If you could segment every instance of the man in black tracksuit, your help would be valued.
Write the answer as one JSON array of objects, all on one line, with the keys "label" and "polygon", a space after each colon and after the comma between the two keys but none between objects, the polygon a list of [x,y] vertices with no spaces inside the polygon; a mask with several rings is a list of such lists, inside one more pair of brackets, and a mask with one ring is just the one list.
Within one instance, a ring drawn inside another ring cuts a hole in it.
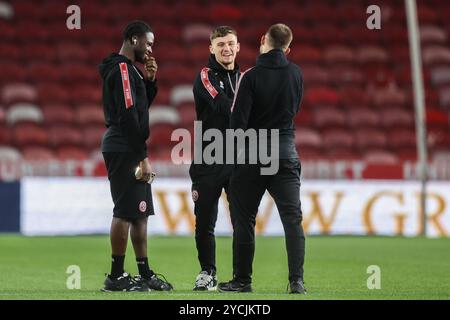
[{"label": "man in black tracksuit", "polygon": [[[103,83],[103,102],[106,128],[108,128],[103,137],[102,144],[102,151],[108,173],[112,198],[114,205],[110,236],[112,252],[111,272],[105,280],[103,291],[127,291],[172,290],[172,285],[158,278],[149,266],[147,256],[147,217],[154,214],[150,182],[151,176],[151,168],[147,155],[146,141],[149,136],[149,118],[148,109],[157,93],[156,78],[157,65],[152,53],[154,35],[151,28],[142,21],[134,21],[127,25],[124,31],[124,39],[120,52],[112,54],[103,60],[99,68]],[[134,278],[124,271],[124,262],[129,232],[132,242],[140,275]],[[145,64],[145,75],[134,66],[133,62],[140,62]],[[134,171],[139,168],[139,175]]]},{"label": "man in black tracksuit", "polygon": [[302,217],[300,199],[300,164],[295,147],[295,129],[293,120],[297,112],[302,98],[303,84],[302,76],[298,66],[288,61],[286,57],[292,37],[291,29],[283,24],[277,24],[270,27],[261,40],[260,54],[255,67],[245,72],[241,77],[232,110],[231,121],[231,129],[279,129],[279,151],[270,156],[279,158],[279,170],[273,175],[261,175],[261,170],[264,166],[260,160],[257,164],[238,164],[234,167],[230,183],[230,208],[234,226],[233,241],[233,280],[219,284],[219,290],[226,292],[252,292],[251,284],[252,268],[255,247],[254,230],[258,207],[265,191],[269,191],[277,206],[284,229],[288,259],[289,273],[290,293],[306,293],[303,283],[303,269],[305,246],[305,236],[301,225]]},{"label": "man in black tracksuit", "polygon": [[[219,129],[225,137],[225,131],[229,126],[231,107],[239,76],[239,67],[234,61],[239,48],[236,31],[226,26],[222,26],[215,29],[211,35],[210,56],[208,66],[202,69],[195,80],[193,90],[198,121],[202,122],[202,133],[209,129]],[[217,285],[215,253],[215,240],[214,231],[218,213],[218,202],[224,188],[228,194],[228,185],[232,167],[225,164],[225,156],[222,163],[206,164],[202,158],[201,163],[196,163],[195,159],[190,168],[190,174],[192,181],[192,196],[195,206],[194,210],[196,219],[195,239],[201,270],[195,281],[194,291],[215,290]],[[195,146],[202,150],[209,144],[203,142],[201,146]]]}]

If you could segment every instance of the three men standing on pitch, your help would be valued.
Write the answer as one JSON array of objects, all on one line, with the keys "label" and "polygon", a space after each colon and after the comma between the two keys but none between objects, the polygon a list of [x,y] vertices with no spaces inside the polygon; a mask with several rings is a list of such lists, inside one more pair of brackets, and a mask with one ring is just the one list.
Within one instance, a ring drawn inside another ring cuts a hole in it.
[{"label": "three men standing on pitch", "polygon": [[262,164],[238,164],[234,166],[229,188],[230,209],[233,223],[233,277],[231,281],[219,284],[219,290],[225,292],[251,292],[252,269],[255,247],[255,223],[259,205],[264,193],[267,189],[276,203],[284,229],[288,260],[290,293],[306,293],[303,282],[303,269],[305,249],[305,236],[301,225],[302,217],[300,201],[300,176],[301,168],[295,145],[295,128],[293,119],[299,110],[303,89],[303,81],[300,68],[286,59],[290,50],[289,46],[293,37],[290,28],[283,24],[274,24],[261,39],[260,54],[255,67],[245,72],[240,79],[232,109],[231,129],[254,129],[259,132],[259,129],[279,129],[279,151],[277,155],[271,154],[272,159],[277,156],[279,160],[279,171],[273,175],[261,175]]},{"label": "three men standing on pitch", "polygon": [[[220,26],[213,30],[210,37],[210,55],[207,67],[203,68],[195,80],[193,90],[198,121],[202,121],[202,133],[209,129],[219,129],[225,137],[225,131],[229,126],[232,103],[240,74],[238,66],[235,62],[236,56],[240,49],[236,31],[229,26]],[[195,238],[201,270],[196,279],[194,291],[214,290],[217,286],[214,231],[218,212],[218,202],[224,188],[227,194],[232,165],[225,165],[225,154],[222,164],[192,164],[189,171],[192,181],[192,196],[195,206],[194,210],[196,219]],[[194,146],[203,150],[208,144],[202,141],[202,146]]]},{"label": "three men standing on pitch", "polygon": [[[141,21],[134,21],[127,25],[123,33],[123,43],[119,53],[113,53],[103,60],[99,68],[103,83],[103,102],[106,128],[108,128],[103,137],[102,146],[102,151],[108,173],[111,193],[114,204],[113,217],[110,233],[110,238],[112,250],[112,261],[111,272],[105,280],[103,291],[127,291],[172,290],[171,284],[158,278],[154,272],[149,267],[147,255],[147,224],[148,216],[154,214],[150,180],[152,176],[151,166],[147,157],[146,141],[149,136],[149,116],[148,109],[157,94],[156,77],[157,65],[152,53],[152,48],[154,41],[154,35],[151,28],[145,23]],[[140,275],[133,278],[128,274],[124,272],[124,263],[129,231],[132,242]],[[139,62],[145,64],[145,74],[134,66],[133,62]],[[139,167],[140,175],[135,175],[135,170]]]}]

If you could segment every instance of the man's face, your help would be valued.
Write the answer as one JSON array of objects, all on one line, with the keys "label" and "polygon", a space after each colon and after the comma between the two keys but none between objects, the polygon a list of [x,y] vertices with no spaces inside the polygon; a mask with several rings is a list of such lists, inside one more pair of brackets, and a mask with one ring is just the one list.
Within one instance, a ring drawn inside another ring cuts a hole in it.
[{"label": "man's face", "polygon": [[215,55],[216,59],[221,65],[226,66],[233,64],[236,58],[236,54],[239,52],[240,46],[237,41],[237,37],[233,34],[229,34],[225,36],[213,39],[210,48],[210,52]]},{"label": "man's face", "polygon": [[137,62],[144,63],[146,59],[152,55],[152,48],[154,41],[154,34],[151,32],[149,32],[144,35],[146,36],[138,37],[137,40],[136,44],[134,47],[135,58]]}]

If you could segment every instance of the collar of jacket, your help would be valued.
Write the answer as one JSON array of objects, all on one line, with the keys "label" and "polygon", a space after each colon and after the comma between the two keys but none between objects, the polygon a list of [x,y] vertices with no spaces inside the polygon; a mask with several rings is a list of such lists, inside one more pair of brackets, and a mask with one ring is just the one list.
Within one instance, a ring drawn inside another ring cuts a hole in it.
[{"label": "collar of jacket", "polygon": [[233,75],[234,74],[237,72],[239,72],[239,66],[235,61],[235,66],[233,70],[226,70],[223,66],[218,63],[216,59],[214,54],[210,54],[209,60],[208,63],[208,67],[214,71],[224,73],[229,73]]},{"label": "collar of jacket", "polygon": [[264,54],[258,56],[256,65],[268,68],[281,68],[286,67],[289,63],[284,52],[280,49],[272,49],[272,50]]}]

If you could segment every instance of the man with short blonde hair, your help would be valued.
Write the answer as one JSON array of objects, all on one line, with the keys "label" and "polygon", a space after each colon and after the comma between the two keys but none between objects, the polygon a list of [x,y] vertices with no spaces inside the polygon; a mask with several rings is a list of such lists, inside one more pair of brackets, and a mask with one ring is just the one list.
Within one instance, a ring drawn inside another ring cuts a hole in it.
[{"label": "man with short blonde hair", "polygon": [[[240,73],[239,68],[235,61],[240,45],[237,38],[237,32],[229,26],[219,26],[213,30],[210,37],[211,43],[209,47],[210,55],[208,65],[201,70],[194,83],[193,91],[197,116],[197,120],[202,122],[202,137],[206,130],[211,129],[220,130],[224,137],[229,125],[231,108]],[[196,219],[195,238],[201,270],[196,279],[194,289],[196,291],[215,290],[217,286],[214,231],[218,213],[218,202],[224,189],[228,194],[229,179],[231,175],[231,165],[226,165],[224,156],[222,163],[207,164],[203,163],[193,163],[189,171],[192,182],[192,198],[194,202],[194,210]],[[202,153],[209,143],[203,142],[201,146],[194,146],[201,149]]]}]

